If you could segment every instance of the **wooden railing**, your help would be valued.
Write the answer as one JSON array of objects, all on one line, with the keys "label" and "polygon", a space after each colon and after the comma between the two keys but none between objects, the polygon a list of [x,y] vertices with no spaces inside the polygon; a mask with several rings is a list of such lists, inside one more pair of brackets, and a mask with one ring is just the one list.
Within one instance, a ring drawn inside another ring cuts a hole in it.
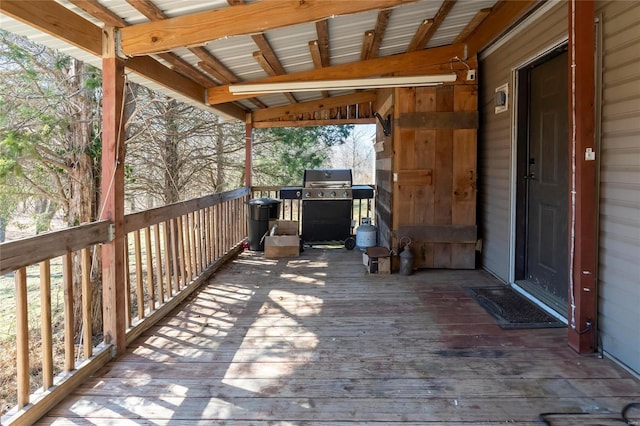
[{"label": "wooden railing", "polygon": [[[361,219],[365,217],[373,218],[375,213],[374,199],[353,199],[353,209],[352,222],[355,228],[361,223]],[[280,208],[280,219],[302,221],[302,215],[301,200],[297,199],[283,199]],[[266,197],[279,199],[280,186],[252,186],[252,198],[259,198]]]},{"label": "wooden railing", "polygon": [[[94,322],[100,320],[101,311],[93,313],[94,297],[101,297],[101,293],[93,288],[100,279],[100,244],[108,242],[113,234],[112,224],[102,221],[24,239],[0,244],[0,275],[14,274],[16,309],[15,321],[17,406],[2,417],[2,424],[29,424],[38,419],[115,355],[112,346],[102,343],[94,346]],[[247,188],[207,196],[125,216],[126,250],[123,254],[125,261],[127,337],[128,344],[179,304],[219,267],[236,253],[247,233],[245,202],[251,193]],[[52,287],[62,288],[62,301],[56,304],[52,297]],[[37,345],[42,353],[36,366],[30,359]],[[42,370],[42,379],[32,378],[31,371]],[[38,318],[36,327],[29,324],[29,317]],[[62,332],[51,326],[62,321]],[[61,276],[51,272],[54,267],[62,270]],[[82,321],[74,320],[78,313]]]}]

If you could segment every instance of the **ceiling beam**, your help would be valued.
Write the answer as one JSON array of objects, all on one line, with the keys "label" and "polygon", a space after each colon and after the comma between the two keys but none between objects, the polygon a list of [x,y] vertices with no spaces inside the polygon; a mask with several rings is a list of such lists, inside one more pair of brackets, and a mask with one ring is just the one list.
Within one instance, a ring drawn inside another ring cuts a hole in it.
[{"label": "ceiling beam", "polygon": [[302,23],[314,22],[337,15],[344,15],[378,9],[385,9],[417,0],[378,0],[356,1],[330,0],[280,0],[276,2],[267,1],[245,4],[166,19],[161,21],[154,21],[130,26],[121,29],[121,50],[127,56],[141,55],[166,51],[176,48],[201,45],[214,40],[230,36],[245,35]]},{"label": "ceiling beam", "polygon": [[[423,68],[433,65],[444,64],[449,64],[454,57],[465,58],[465,44],[455,44],[431,49],[384,57],[376,58],[358,62],[311,70],[271,77],[253,81],[250,83],[276,83],[281,82],[335,80],[370,77]],[[208,104],[214,105],[250,97],[255,95],[235,95],[229,92],[229,85],[208,88]]]},{"label": "ceiling beam", "polygon": [[[193,54],[200,58],[202,62],[208,65],[205,70],[203,66],[198,67],[206,73],[202,74],[194,67],[174,54],[169,52],[159,54],[158,56],[171,64],[182,73],[203,84],[203,79],[209,79],[208,74],[220,82],[226,84],[238,82],[239,80],[230,70],[204,48],[200,47],[194,47],[189,49]],[[141,13],[151,21],[160,21],[168,18],[164,12],[160,9],[150,0],[126,0],[129,4]],[[260,108],[264,107],[264,104],[250,100]],[[210,87],[212,83],[208,83],[205,87]]]},{"label": "ceiling beam", "polygon": [[253,128],[270,128],[293,127],[304,127],[323,126],[336,125],[365,124],[374,124],[378,122],[374,116],[370,118],[356,118],[334,119],[323,119],[303,120],[281,121],[267,121],[257,122],[253,124]]},{"label": "ceiling beam", "polygon": [[[102,29],[63,6],[52,0],[29,1],[17,0],[1,0],[0,5],[0,12],[90,53],[98,57],[102,57]],[[205,87],[167,67],[150,57],[141,57],[127,59],[126,67],[140,75],[170,90],[180,94],[200,104],[204,104],[205,96]],[[219,105],[214,108],[225,115],[244,120],[245,111],[233,105]]]},{"label": "ceiling beam", "polygon": [[457,0],[444,0],[438,11],[433,19],[424,20],[409,45],[408,51],[423,50],[427,44],[445,19],[455,4]]},{"label": "ceiling beam", "polygon": [[493,7],[491,12],[482,22],[478,27],[467,36],[464,42],[468,47],[468,57],[472,57],[503,33],[533,6],[538,2],[535,0],[502,0]]},{"label": "ceiling beam", "polygon": [[[154,59],[148,56],[129,58],[126,62],[126,67],[149,79],[198,103],[204,103],[205,88],[192,80],[166,67]],[[235,105],[229,104],[224,105],[218,105],[214,108],[223,114],[243,121],[246,113],[243,109]]]},{"label": "ceiling beam", "polygon": [[350,105],[370,102],[374,102],[377,98],[376,92],[368,91],[366,92],[359,92],[352,94],[304,102],[293,105],[289,105],[269,108],[253,112],[252,117],[253,122],[264,121],[281,117],[286,116],[312,112]]},{"label": "ceiling beam", "polygon": [[1,0],[0,5],[0,12],[6,15],[79,48],[100,57],[102,53],[102,29],[63,6],[52,0],[35,1],[13,0]]}]

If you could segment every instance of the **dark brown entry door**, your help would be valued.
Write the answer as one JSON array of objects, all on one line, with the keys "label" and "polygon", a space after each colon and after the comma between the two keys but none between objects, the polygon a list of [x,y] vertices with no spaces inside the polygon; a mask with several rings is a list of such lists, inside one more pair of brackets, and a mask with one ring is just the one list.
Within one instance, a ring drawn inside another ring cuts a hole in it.
[{"label": "dark brown entry door", "polygon": [[569,170],[568,133],[568,89],[567,52],[531,68],[529,78],[529,126],[527,171],[524,177],[527,195],[526,210],[526,234],[525,277],[527,284],[534,293],[543,293],[542,299],[553,299],[552,306],[566,308],[568,289],[568,185]]}]

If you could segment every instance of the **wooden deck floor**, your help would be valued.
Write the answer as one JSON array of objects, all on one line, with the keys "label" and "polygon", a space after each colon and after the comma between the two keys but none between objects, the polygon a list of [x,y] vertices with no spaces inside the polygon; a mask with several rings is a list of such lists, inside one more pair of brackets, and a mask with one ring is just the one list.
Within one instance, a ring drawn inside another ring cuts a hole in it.
[{"label": "wooden deck floor", "polygon": [[503,330],[464,292],[462,287],[497,283],[484,271],[422,271],[410,277],[394,275],[367,275],[358,252],[315,248],[294,260],[271,260],[245,253],[216,275],[201,291],[133,344],[126,355],[107,365],[98,375],[51,411],[42,424],[191,424],[282,425],[425,424],[541,424],[537,415],[546,412],[590,412],[595,416],[551,416],[552,424],[608,424],[622,424],[614,421],[626,403],[640,400],[640,382],[610,361],[576,355],[566,345],[566,329]]}]

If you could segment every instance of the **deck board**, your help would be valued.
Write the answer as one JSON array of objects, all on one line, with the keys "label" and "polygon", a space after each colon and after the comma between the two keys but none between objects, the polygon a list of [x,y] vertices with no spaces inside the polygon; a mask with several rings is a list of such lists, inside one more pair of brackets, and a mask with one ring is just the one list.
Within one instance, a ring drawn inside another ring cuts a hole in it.
[{"label": "deck board", "polygon": [[589,412],[591,416],[557,416],[557,424],[612,424],[625,403],[640,400],[640,381],[609,360],[577,355],[566,345],[566,329],[504,330],[465,293],[464,286],[497,285],[495,279],[483,271],[425,270],[411,276],[367,275],[358,252],[313,248],[296,259],[269,260],[247,252],[217,274],[201,290],[134,342],[124,355],[108,365],[43,418],[41,424],[233,424],[241,426],[260,424],[295,425],[373,425],[400,423],[408,425],[441,424],[456,425],[539,424],[540,412]]}]

